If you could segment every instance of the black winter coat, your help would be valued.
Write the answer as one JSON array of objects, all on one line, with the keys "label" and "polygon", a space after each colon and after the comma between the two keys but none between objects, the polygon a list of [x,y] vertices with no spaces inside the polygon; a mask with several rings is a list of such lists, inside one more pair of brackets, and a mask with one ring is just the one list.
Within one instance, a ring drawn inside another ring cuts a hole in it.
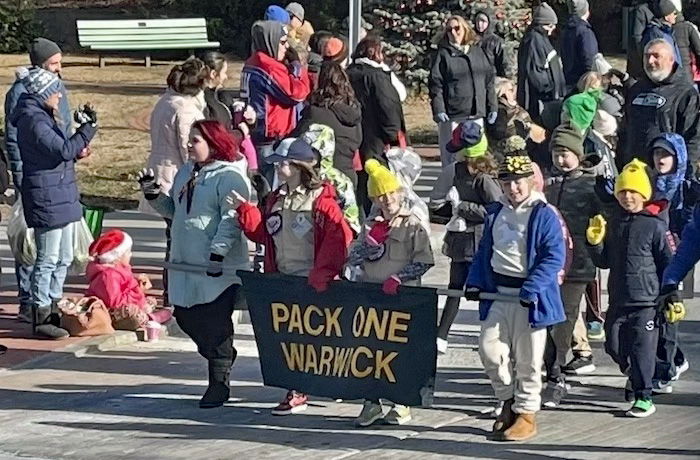
[{"label": "black winter coat", "polygon": [[673,34],[681,56],[683,69],[688,75],[691,80],[694,80],[693,69],[693,58],[690,56],[695,56],[695,63],[700,64],[700,34],[696,26],[692,23],[679,16],[678,20],[673,27]]},{"label": "black winter coat", "polygon": [[617,165],[619,170],[635,157],[651,165],[653,160],[649,155],[649,143],[662,133],[674,132],[684,137],[687,145],[689,160],[689,170],[696,171],[696,165],[700,158],[700,97],[683,70],[677,68],[670,77],[660,83],[654,83],[645,76],[630,88],[625,105],[624,130],[622,150],[617,158]]},{"label": "black winter coat", "polygon": [[495,90],[495,71],[482,49],[478,46],[470,46],[466,54],[452,46],[447,41],[443,41],[439,46],[438,50],[433,60],[429,82],[429,93],[434,118],[438,113],[446,113],[451,119],[468,118],[486,118],[490,112],[497,112],[498,106]]},{"label": "black winter coat", "polygon": [[570,87],[575,86],[582,75],[587,72],[593,69],[595,55],[599,52],[598,42],[592,27],[589,22],[584,20],[580,17],[572,15],[563,28],[560,41],[560,48],[564,74],[566,83]]},{"label": "black winter coat", "polygon": [[479,43],[487,58],[495,70],[497,77],[508,77],[510,71],[508,59],[506,55],[505,40],[494,32],[493,28],[494,20],[491,10],[479,10],[474,13],[474,18],[480,14],[486,15],[489,19],[489,25],[482,35],[481,33]]},{"label": "black winter coat", "polygon": [[373,157],[385,163],[384,155],[385,145],[397,146],[400,131],[405,134],[405,123],[402,105],[397,92],[391,82],[390,73],[378,67],[365,63],[357,61],[348,67],[347,72],[362,110],[362,140],[360,151],[363,161]]},{"label": "black winter coat", "polygon": [[222,93],[220,89],[206,88],[204,91],[204,97],[206,104],[206,106],[203,112],[206,119],[219,121],[221,123],[229,129],[232,129],[233,123],[232,113],[226,103],[222,101]]},{"label": "black winter coat", "polygon": [[628,41],[627,72],[636,79],[643,78],[644,72],[642,63],[643,55],[643,50],[641,45],[644,32],[646,28],[654,18],[653,8],[656,8],[657,1],[642,3],[636,6],[634,10],[632,29],[632,33]]},{"label": "black winter coat", "polygon": [[526,109],[535,121],[539,120],[544,103],[562,98],[565,94],[565,81],[561,61],[544,29],[539,26],[528,28],[521,42],[518,52],[518,81],[517,96],[519,105]]},{"label": "black winter coat", "polygon": [[606,236],[601,244],[596,246],[587,245],[590,255],[596,266],[603,269],[610,269],[608,284],[609,302],[612,308],[627,307],[648,307],[656,304],[663,273],[670,262],[674,245],[671,235],[663,218],[658,215],[658,211],[648,207],[638,214],[627,213],[618,206],[614,216],[607,224]]},{"label": "black winter coat", "polygon": [[333,129],[335,136],[335,152],[333,160],[333,166],[350,177],[354,177],[353,160],[355,153],[360,147],[362,140],[362,114],[359,106],[352,106],[342,103],[337,103],[328,108],[314,105],[307,106],[302,113],[302,118],[291,136],[298,137],[309,129],[312,124],[323,124]]}]

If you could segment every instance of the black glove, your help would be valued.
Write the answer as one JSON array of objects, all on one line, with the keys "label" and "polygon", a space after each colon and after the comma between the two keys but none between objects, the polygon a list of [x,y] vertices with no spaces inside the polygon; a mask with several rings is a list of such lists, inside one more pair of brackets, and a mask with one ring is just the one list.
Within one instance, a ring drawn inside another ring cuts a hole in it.
[{"label": "black glove", "polygon": [[265,177],[258,173],[255,173],[251,178],[252,187],[256,192],[258,199],[258,203],[264,203],[267,197],[271,191],[271,187]]},{"label": "black glove", "polygon": [[285,53],[285,58],[290,65],[294,62],[298,62],[301,60],[297,51],[294,47],[290,46],[291,47],[288,47]]},{"label": "black glove", "polygon": [[466,287],[465,292],[465,296],[466,300],[471,301],[479,301],[480,290],[478,288],[474,287]]},{"label": "black glove", "polygon": [[629,75],[619,70],[613,68],[609,70],[608,74],[609,74],[616,77],[621,81],[619,82],[624,82],[628,77],[629,79]]},{"label": "black glove", "polygon": [[85,104],[81,109],[75,111],[74,115],[74,119],[78,124],[82,125],[90,123],[93,127],[97,125],[97,114],[93,107],[89,104]]},{"label": "black glove", "polygon": [[156,199],[159,195],[161,191],[161,187],[156,178],[153,169],[144,169],[137,174],[137,180],[146,200],[152,200]]},{"label": "black glove", "polygon": [[522,307],[529,309],[529,308],[533,307],[533,303],[525,300],[524,299],[520,299],[520,303]]},{"label": "black glove", "polygon": [[207,276],[217,278],[223,275],[223,264],[224,256],[218,255],[219,254],[210,253],[209,264],[206,272]]}]

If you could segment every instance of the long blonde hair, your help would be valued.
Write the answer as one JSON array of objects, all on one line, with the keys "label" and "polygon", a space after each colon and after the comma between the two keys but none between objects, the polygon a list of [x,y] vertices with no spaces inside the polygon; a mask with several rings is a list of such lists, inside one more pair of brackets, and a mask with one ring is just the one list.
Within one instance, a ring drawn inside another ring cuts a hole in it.
[{"label": "long blonde hair", "polygon": [[441,33],[436,36],[436,43],[446,39],[449,43],[449,37],[448,35],[450,31],[448,27],[451,21],[457,21],[462,28],[465,32],[463,42],[458,45],[462,46],[467,45],[472,45],[476,43],[478,39],[476,32],[472,28],[468,21],[463,17],[459,15],[452,15],[446,20],[445,24]]}]

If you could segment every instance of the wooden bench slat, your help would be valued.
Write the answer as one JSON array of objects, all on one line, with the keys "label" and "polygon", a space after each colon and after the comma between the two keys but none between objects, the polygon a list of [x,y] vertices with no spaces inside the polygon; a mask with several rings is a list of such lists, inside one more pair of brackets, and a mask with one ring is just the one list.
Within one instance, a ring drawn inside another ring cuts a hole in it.
[{"label": "wooden bench slat", "polygon": [[161,42],[175,39],[179,40],[196,41],[209,42],[207,34],[182,34],[177,36],[169,35],[135,36],[108,36],[94,37],[80,41],[84,45],[88,45],[109,42]]},{"label": "wooden bench slat", "polygon": [[166,49],[186,49],[209,48],[216,48],[220,47],[220,42],[176,42],[144,43],[128,43],[121,42],[117,43],[107,43],[90,46],[90,49],[97,50],[110,50],[114,51],[123,50],[143,50]]},{"label": "wooden bench slat", "polygon": [[[124,20],[76,20],[77,29],[93,29],[116,28],[139,28],[167,27],[202,26],[206,27],[206,18],[185,18],[181,19],[146,19]],[[144,23],[144,27],[139,25]]]},{"label": "wooden bench slat", "polygon": [[85,38],[116,35],[143,36],[165,34],[175,35],[186,34],[206,34],[207,32],[206,28],[197,27],[195,28],[165,28],[133,29],[99,29],[79,30],[78,33],[79,38]]}]

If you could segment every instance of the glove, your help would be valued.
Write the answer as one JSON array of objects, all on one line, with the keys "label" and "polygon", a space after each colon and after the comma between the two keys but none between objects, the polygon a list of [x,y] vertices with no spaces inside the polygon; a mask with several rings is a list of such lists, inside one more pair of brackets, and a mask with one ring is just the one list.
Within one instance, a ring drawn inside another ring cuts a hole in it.
[{"label": "glove", "polygon": [[672,295],[667,298],[665,305],[664,314],[666,321],[670,324],[674,324],[684,319],[686,315],[685,305],[677,295]]},{"label": "glove", "polygon": [[325,292],[328,288],[328,282],[320,280],[309,278],[308,283],[317,293],[321,293]]},{"label": "glove", "polygon": [[525,300],[524,299],[520,299],[520,305],[525,308],[529,309],[529,308],[533,307],[533,303]]},{"label": "glove", "polygon": [[385,294],[390,295],[397,295],[400,284],[401,286],[401,281],[396,275],[392,275],[391,277],[386,280],[383,284],[382,289]]},{"label": "glove", "polygon": [[498,113],[496,112],[490,112],[487,118],[487,123],[490,125],[494,124],[496,122],[498,115]]},{"label": "glove", "polygon": [[606,232],[606,222],[602,215],[599,214],[588,220],[590,221],[586,232],[586,236],[587,242],[591,245],[595,246],[600,244],[603,240],[605,236]]},{"label": "glove", "polygon": [[609,70],[608,74],[609,74],[616,77],[621,81],[619,82],[624,82],[629,78],[629,74],[626,74],[628,73],[613,68]]},{"label": "glove", "polygon": [[93,107],[89,104],[85,104],[82,108],[75,111],[74,114],[74,119],[79,125],[90,124],[94,127],[97,125],[97,114]]},{"label": "glove", "polygon": [[438,123],[441,123],[450,121],[448,116],[446,113],[442,112],[439,113],[434,116],[434,121]]},{"label": "glove", "polygon": [[480,290],[478,288],[474,287],[467,287],[465,290],[465,296],[466,300],[471,301],[479,301]]},{"label": "glove", "polygon": [[267,180],[261,174],[257,173],[252,176],[251,181],[253,189],[255,190],[258,198],[258,202],[263,203],[268,195],[270,194],[271,188]]},{"label": "glove", "polygon": [[219,254],[210,253],[209,264],[206,272],[207,276],[217,278],[223,275],[223,264],[224,256],[218,255]]},{"label": "glove", "polygon": [[145,169],[145,168],[137,174],[137,180],[142,191],[144,195],[147,200],[152,200],[158,197],[161,191],[161,187],[159,183],[155,177],[155,172],[151,169]]},{"label": "glove", "polygon": [[379,246],[385,242],[389,235],[390,231],[390,226],[388,221],[382,221],[374,224],[366,236],[366,242],[372,246]]}]

